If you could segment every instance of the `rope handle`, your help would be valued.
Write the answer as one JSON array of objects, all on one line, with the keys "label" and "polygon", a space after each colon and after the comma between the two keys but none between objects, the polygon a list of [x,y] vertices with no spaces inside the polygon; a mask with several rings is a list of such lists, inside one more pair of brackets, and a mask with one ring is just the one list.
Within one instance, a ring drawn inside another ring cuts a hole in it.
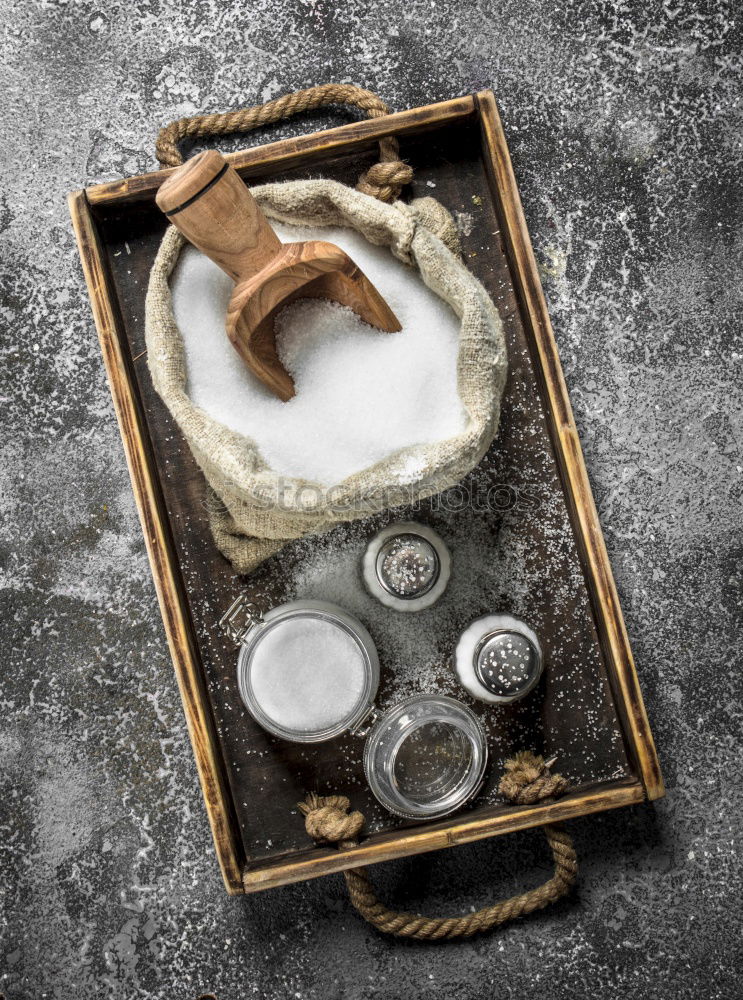
[{"label": "rope handle", "polygon": [[[174,121],[160,130],[156,144],[156,153],[161,169],[177,166],[183,163],[183,157],[177,145],[185,139],[249,131],[287,119],[298,113],[334,104],[341,104],[354,106],[365,112],[370,120],[390,114],[388,106],[374,93],[351,84],[324,84],[289,94],[262,104],[235,111],[186,117]],[[399,198],[403,186],[412,182],[413,168],[399,159],[399,143],[393,136],[383,136],[379,141],[380,160],[359,178],[357,189],[384,202],[391,202]]]},{"label": "rope handle", "polygon": [[[463,916],[444,918],[434,918],[390,910],[378,897],[364,868],[343,872],[351,902],[361,916],[382,932],[420,940],[447,940],[469,937],[478,932],[485,932],[551,904],[568,893],[576,881],[578,866],[572,839],[560,824],[547,824],[543,829],[553,857],[555,868],[554,876],[540,886]],[[505,773],[499,784],[499,792],[514,804],[525,805],[558,797],[568,789],[566,778],[550,772],[551,762],[545,762],[542,757],[525,751],[505,763]],[[337,843],[344,848],[355,846],[364,822],[364,816],[358,811],[349,812],[350,802],[345,796],[321,797],[311,792],[298,807],[305,817],[306,831],[318,842]]]}]

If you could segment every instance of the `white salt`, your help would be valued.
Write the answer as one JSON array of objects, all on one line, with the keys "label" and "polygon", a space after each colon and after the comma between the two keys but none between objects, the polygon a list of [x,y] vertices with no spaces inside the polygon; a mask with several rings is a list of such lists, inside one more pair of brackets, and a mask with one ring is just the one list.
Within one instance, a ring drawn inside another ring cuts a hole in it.
[{"label": "white salt", "polygon": [[[175,317],[184,339],[190,397],[195,404],[233,430],[253,438],[270,469],[283,476],[303,478],[329,487],[405,447],[444,440],[465,430],[466,416],[457,392],[456,373],[460,323],[451,308],[426,286],[416,271],[396,260],[388,249],[370,245],[359,233],[344,229],[307,230],[277,224],[273,227],[284,242],[321,238],[341,246],[372,281],[398,317],[403,329],[395,334],[379,331],[362,322],[350,309],[322,300],[300,300],[285,308],[276,318],[277,346],[282,361],[295,380],[296,397],[285,403],[273,396],[246,367],[226,336],[224,322],[233,283],[210,260],[188,245],[183,250],[171,281]],[[401,464],[400,482],[413,478],[415,470],[409,461]]]},{"label": "white salt", "polygon": [[267,630],[256,646],[251,659],[250,678],[255,698],[263,711],[275,724],[286,729],[301,732],[322,731],[350,718],[358,708],[365,692],[367,672],[362,652],[354,638],[334,623],[310,617],[296,617],[282,622]]}]

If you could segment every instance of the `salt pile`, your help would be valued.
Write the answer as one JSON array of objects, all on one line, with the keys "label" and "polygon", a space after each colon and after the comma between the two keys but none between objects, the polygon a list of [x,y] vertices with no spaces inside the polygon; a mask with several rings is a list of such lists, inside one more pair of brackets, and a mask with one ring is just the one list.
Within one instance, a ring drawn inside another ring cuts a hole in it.
[{"label": "salt pile", "polygon": [[358,233],[345,229],[308,230],[276,224],[274,228],[283,242],[321,238],[343,248],[381,292],[403,326],[400,333],[384,333],[364,324],[350,309],[322,300],[300,300],[285,308],[276,319],[277,343],[280,359],[295,380],[296,396],[285,404],[276,398],[248,370],[227,338],[223,322],[234,283],[209,260],[189,245],[184,248],[171,280],[175,318],[184,340],[188,378],[188,392],[193,402],[227,427],[254,439],[266,463],[278,474],[331,486],[405,447],[444,440],[465,430],[466,416],[457,392],[456,373],[460,322],[448,305],[426,287],[417,272],[397,261],[387,249],[371,245]]},{"label": "salt pile", "polygon": [[258,643],[251,659],[250,678],[254,696],[261,709],[278,727],[299,732],[321,731],[336,725],[353,714],[364,694],[367,674],[362,652],[354,638],[333,623],[309,617],[300,617],[282,622],[267,631]]}]

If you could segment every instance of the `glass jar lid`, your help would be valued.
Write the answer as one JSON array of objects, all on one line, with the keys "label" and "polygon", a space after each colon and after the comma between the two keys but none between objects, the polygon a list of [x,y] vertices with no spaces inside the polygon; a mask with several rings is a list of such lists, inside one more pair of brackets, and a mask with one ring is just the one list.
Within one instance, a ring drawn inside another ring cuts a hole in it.
[{"label": "glass jar lid", "polygon": [[414,522],[400,522],[384,528],[373,537],[367,546],[362,565],[363,579],[368,591],[382,603],[396,610],[407,612],[420,611],[433,605],[445,591],[449,579],[451,562],[448,550],[439,535],[427,526]]},{"label": "glass jar lid", "polygon": [[410,819],[431,819],[445,816],[457,810],[476,794],[482,784],[488,757],[486,737],[477,718],[468,708],[452,698],[441,695],[424,695],[411,698],[389,710],[375,723],[367,739],[364,754],[364,768],[371,790],[383,806],[396,815]]},{"label": "glass jar lid", "polygon": [[536,686],[543,670],[543,657],[540,643],[532,629],[523,622],[508,614],[483,616],[474,622],[460,635],[454,657],[455,669],[461,683],[476,698],[490,703],[506,704],[522,698]]},{"label": "glass jar lid", "polygon": [[379,682],[379,660],[373,641],[362,624],[337,605],[317,601],[295,601],[272,609],[245,631],[238,659],[237,678],[241,697],[249,712],[264,729],[288,741],[313,743],[328,740],[359,725],[370,712]]}]

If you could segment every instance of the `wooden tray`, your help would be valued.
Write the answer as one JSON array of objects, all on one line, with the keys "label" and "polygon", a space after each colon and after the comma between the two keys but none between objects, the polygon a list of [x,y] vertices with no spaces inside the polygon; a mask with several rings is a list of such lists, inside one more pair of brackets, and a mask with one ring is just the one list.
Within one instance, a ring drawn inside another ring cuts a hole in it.
[{"label": "wooden tray", "polygon": [[[353,867],[657,798],[663,785],[504,137],[493,95],[487,92],[233,153],[230,162],[252,183],[322,174],[353,184],[360,170],[371,165],[379,136],[396,134],[404,157],[415,169],[413,196],[434,195],[460,217],[465,261],[490,291],[505,322],[509,351],[509,376],[499,437],[481,465],[456,492],[421,505],[414,515],[432,524],[451,542],[461,588],[433,611],[413,644],[395,631],[398,614],[381,628],[356,581],[348,582],[348,563],[383,517],[288,547],[245,580],[238,578],[213,546],[205,514],[203,478],[149,379],[144,342],[144,299],[150,268],[166,225],[153,196],[169,171],[147,174],[73,193],[70,208],[217,852],[228,893],[250,892]],[[236,653],[218,632],[216,622],[242,588],[264,606],[295,597],[333,596],[333,587],[372,629],[384,665],[379,705],[433,685],[471,703],[446,666],[458,631],[474,617],[495,609],[521,613],[537,629],[546,651],[544,682],[525,702],[497,711],[474,705],[487,724],[492,758],[484,792],[470,808],[446,820],[419,824],[396,820],[379,807],[363,781],[361,741],[352,737],[313,747],[281,743],[259,729],[241,707],[235,680]],[[523,747],[556,754],[574,789],[558,802],[527,807],[504,805],[496,791],[504,757]],[[294,805],[309,790],[346,792],[367,817],[367,833],[350,851],[312,845]]]}]

